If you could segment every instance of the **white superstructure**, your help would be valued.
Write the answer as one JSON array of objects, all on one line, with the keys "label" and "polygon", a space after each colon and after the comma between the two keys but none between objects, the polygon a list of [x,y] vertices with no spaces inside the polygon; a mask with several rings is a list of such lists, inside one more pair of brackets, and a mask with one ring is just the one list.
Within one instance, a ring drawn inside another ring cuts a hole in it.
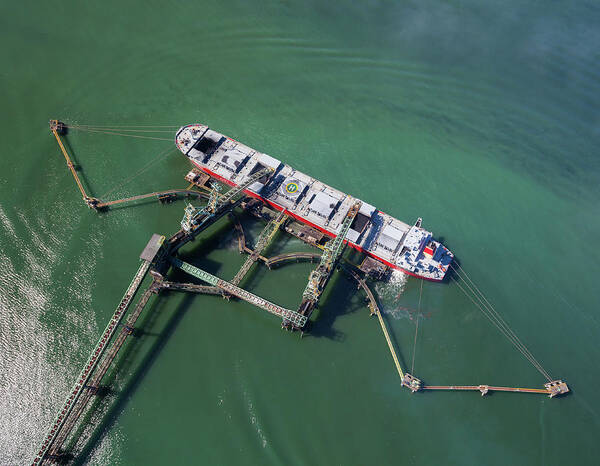
[{"label": "white superstructure", "polygon": [[[221,181],[236,187],[250,176],[265,167],[272,168],[275,172],[269,179],[256,182],[246,190],[247,194],[259,199],[280,211],[285,209],[287,214],[331,236],[336,236],[346,214],[356,199],[317,180],[268,155],[259,152],[204,125],[192,124],[180,128],[176,135],[176,145],[198,168]],[[414,225],[407,224],[380,211],[363,201],[362,205],[346,237],[350,246],[366,253],[393,268],[400,269],[409,274],[434,281],[442,281],[453,258],[453,254],[439,242],[434,240],[431,233],[421,228],[420,218]]]}]

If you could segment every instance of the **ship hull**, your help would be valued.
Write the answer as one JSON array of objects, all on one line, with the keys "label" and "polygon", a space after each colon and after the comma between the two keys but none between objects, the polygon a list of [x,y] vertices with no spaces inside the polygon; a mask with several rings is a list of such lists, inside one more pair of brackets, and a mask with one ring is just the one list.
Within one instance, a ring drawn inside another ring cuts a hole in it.
[{"label": "ship hull", "polygon": [[[176,132],[175,145],[196,167],[212,177],[230,186],[245,186],[244,193],[279,211],[285,210],[286,214],[332,238],[338,235],[342,227],[342,221],[353,205],[359,201],[360,208],[345,235],[344,242],[351,247],[368,255],[389,267],[416,277],[432,281],[443,281],[454,255],[444,246],[433,238],[433,234],[422,228],[420,218],[412,225],[403,222],[350,195],[342,192],[268,155],[255,150],[204,125],[193,124],[184,126]],[[264,172],[267,167],[270,172],[270,176],[252,177],[255,173]]]},{"label": "ship hull", "polygon": [[[383,263],[387,266],[395,270],[399,270],[411,276],[433,282],[442,282],[444,277],[437,279],[419,275],[413,272],[406,270],[401,267],[390,262],[362,248],[358,245],[346,240],[344,242],[355,250],[366,254]],[[286,213],[298,221],[318,230],[319,231],[331,237],[335,237],[335,234],[323,228],[292,212],[288,211]],[[204,167],[192,160],[191,162],[199,169],[218,180],[230,186],[237,187],[237,184]],[[257,199],[275,209],[282,212],[285,208],[247,189],[243,193],[253,198]]]}]

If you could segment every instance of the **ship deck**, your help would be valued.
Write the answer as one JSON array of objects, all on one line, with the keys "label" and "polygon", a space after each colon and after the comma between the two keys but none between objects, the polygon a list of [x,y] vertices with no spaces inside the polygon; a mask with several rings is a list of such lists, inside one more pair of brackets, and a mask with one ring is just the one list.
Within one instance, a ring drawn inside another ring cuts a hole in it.
[{"label": "ship deck", "polygon": [[[176,134],[176,145],[198,168],[219,180],[236,187],[263,168],[271,168],[274,174],[269,178],[262,179],[249,186],[245,193],[261,200],[277,210],[284,210],[299,221],[311,226],[334,238],[340,230],[344,218],[357,198],[342,192],[266,154],[257,151],[203,125],[189,125],[181,128]],[[449,250],[433,239],[433,235],[416,224],[410,225],[383,212],[362,200],[362,206],[347,235],[347,241],[350,246],[365,253],[391,267],[421,278],[437,281],[443,280],[453,256]]]}]

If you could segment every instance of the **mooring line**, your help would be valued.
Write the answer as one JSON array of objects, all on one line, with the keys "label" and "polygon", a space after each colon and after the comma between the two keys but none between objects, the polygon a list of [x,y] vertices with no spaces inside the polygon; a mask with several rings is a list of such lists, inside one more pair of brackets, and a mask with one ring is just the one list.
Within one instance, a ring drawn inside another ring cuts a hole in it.
[{"label": "mooring line", "polygon": [[130,129],[111,127],[105,127],[107,128],[101,127],[85,126],[75,125],[68,125],[67,127],[71,129],[81,130],[85,130],[116,131],[126,132],[145,133],[168,133],[173,134],[173,130],[157,129],[153,130],[149,129]]},{"label": "mooring line", "polygon": [[161,138],[148,136],[136,135],[122,133],[111,131],[97,130],[84,128],[72,127],[68,127],[76,130],[90,132],[107,134],[125,136],[136,138],[142,138],[146,139],[159,140],[173,142],[173,138]]},{"label": "mooring line", "polygon": [[117,128],[178,128],[182,125],[99,125],[81,124],[77,124],[67,124],[67,126],[93,127],[102,128],[108,128],[112,127]]},{"label": "mooring line", "polygon": [[[552,381],[549,375],[526,347],[516,336],[516,335],[505,322],[492,313],[487,307],[477,302],[474,298],[479,298],[473,293],[472,295],[467,292],[460,283],[460,282],[453,277],[452,278],[461,290],[490,321],[518,350],[547,380]],[[458,278],[462,280],[463,284],[471,289],[465,280],[457,274]]]},{"label": "mooring line", "polygon": [[[488,309],[483,307],[473,299],[460,284],[460,282],[455,279],[454,280],[461,290],[492,323],[521,353],[541,374],[549,380],[550,379],[543,367],[531,356],[529,351],[512,336],[508,329],[503,326],[501,322],[498,321],[494,315],[490,314]],[[463,283],[467,283],[463,279]]]},{"label": "mooring line", "polygon": [[[551,378],[548,373],[537,360],[530,351],[495,309],[489,301],[470,278],[466,272],[457,263],[457,265],[473,286],[479,293],[480,297],[476,294],[465,279],[459,275],[458,271],[453,267],[452,267],[457,275],[469,289],[483,306],[490,312],[498,322],[506,328],[507,332],[511,334],[516,343],[522,348],[524,352],[528,354],[532,363],[535,362],[535,364],[550,382]],[[485,303],[483,302],[481,298],[485,299]]]},{"label": "mooring line", "polygon": [[156,157],[152,159],[144,166],[140,170],[129,177],[114,187],[104,194],[98,197],[103,200],[105,197],[119,189],[140,175],[145,172],[153,166],[158,162],[165,159],[174,149],[170,147],[165,150],[161,151]]}]

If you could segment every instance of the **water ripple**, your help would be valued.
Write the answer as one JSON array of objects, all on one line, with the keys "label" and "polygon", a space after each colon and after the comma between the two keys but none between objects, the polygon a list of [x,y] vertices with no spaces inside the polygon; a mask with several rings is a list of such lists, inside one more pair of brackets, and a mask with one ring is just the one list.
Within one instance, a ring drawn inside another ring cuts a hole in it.
[{"label": "water ripple", "polygon": [[[69,271],[73,276],[66,286],[57,286],[52,277],[65,266],[59,258],[65,254],[68,242],[64,237],[62,243],[54,236],[43,233],[50,227],[48,221],[26,216],[18,212],[12,217],[0,205],[0,238],[8,238],[12,245],[11,250],[17,253],[10,258],[0,251],[0,316],[0,351],[3,356],[0,360],[0,411],[4,414],[0,432],[0,464],[24,463],[29,459],[64,399],[98,331],[89,306],[92,297],[93,281],[88,279],[95,267],[93,250],[98,246],[90,241],[86,249]],[[68,237],[69,226],[56,229]]]}]

